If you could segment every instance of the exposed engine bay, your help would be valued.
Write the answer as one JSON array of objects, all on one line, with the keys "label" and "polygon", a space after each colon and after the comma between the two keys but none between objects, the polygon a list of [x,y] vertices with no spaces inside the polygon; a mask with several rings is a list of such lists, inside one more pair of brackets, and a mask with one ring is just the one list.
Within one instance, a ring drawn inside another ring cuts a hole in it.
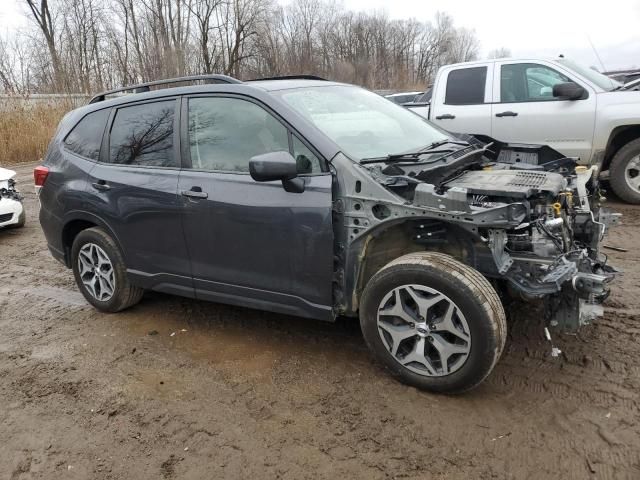
[{"label": "exposed engine bay", "polygon": [[17,191],[16,186],[15,179],[11,178],[4,182],[0,182],[0,198],[5,198],[18,201],[22,201],[23,199],[22,195]]},{"label": "exposed engine bay", "polygon": [[[598,183],[598,166],[584,167],[546,146],[505,144],[498,142],[485,143],[470,137],[470,144],[454,143],[455,147],[426,153],[409,159],[395,158],[391,161],[371,161],[363,166],[378,183],[406,201],[403,215],[416,215],[411,209],[416,207],[423,210],[418,214],[438,220],[421,222],[418,227],[422,231],[415,239],[428,247],[451,240],[443,232],[443,226],[452,225],[469,233],[471,247],[464,249],[465,261],[501,286],[512,296],[527,300],[543,297],[548,323],[567,329],[575,329],[603,313],[600,305],[609,295],[609,283],[618,271],[609,265],[598,247],[609,226],[619,221],[619,215],[610,212],[601,206],[605,199]],[[389,217],[399,214],[381,203],[378,209],[387,208]]]}]

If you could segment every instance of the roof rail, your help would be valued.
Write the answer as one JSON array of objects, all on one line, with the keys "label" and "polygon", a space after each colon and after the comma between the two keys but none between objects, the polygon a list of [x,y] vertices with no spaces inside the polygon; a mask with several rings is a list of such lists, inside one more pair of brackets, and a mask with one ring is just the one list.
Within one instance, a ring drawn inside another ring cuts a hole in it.
[{"label": "roof rail", "polygon": [[240,80],[226,75],[216,74],[204,74],[202,75],[198,75],[179,77],[153,81],[138,84],[106,91],[98,94],[91,98],[88,104],[104,101],[107,96],[122,92],[133,91],[133,93],[142,93],[150,91],[150,87],[155,86],[176,83],[203,81],[209,81],[213,82],[235,84],[242,83]]},{"label": "roof rail", "polygon": [[249,81],[275,80],[289,80],[302,79],[311,80],[328,81],[327,79],[314,75],[301,74],[299,75],[290,75],[278,76],[259,78],[248,80]]}]

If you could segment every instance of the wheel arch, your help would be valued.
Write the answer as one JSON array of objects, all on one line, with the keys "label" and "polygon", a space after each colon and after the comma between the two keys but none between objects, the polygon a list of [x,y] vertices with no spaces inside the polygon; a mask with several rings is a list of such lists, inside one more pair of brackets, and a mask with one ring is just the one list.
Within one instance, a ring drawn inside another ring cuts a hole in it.
[{"label": "wheel arch", "polygon": [[344,284],[345,294],[342,298],[345,304],[337,306],[339,310],[347,314],[357,314],[362,294],[368,282],[374,274],[390,262],[409,253],[426,251],[444,253],[472,267],[476,266],[476,236],[471,232],[453,223],[427,218],[417,218],[413,217],[389,221],[378,225],[349,245],[345,258]]},{"label": "wheel arch", "polygon": [[113,231],[102,219],[95,215],[87,212],[77,212],[71,212],[65,217],[64,224],[61,233],[61,238],[64,255],[64,262],[67,267],[71,269],[71,249],[74,241],[78,234],[83,231],[90,228],[99,227],[105,230],[113,239],[120,250],[124,254],[119,241],[117,237]]},{"label": "wheel arch", "polygon": [[612,160],[615,155],[623,146],[632,141],[640,138],[640,124],[633,124],[629,125],[616,126],[610,133],[606,148],[603,161],[602,170],[608,170]]}]

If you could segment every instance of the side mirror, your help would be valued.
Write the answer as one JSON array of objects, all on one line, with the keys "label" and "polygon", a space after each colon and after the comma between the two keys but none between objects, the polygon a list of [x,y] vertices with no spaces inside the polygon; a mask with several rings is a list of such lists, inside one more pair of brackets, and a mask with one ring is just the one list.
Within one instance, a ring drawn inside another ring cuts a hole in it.
[{"label": "side mirror", "polygon": [[285,191],[292,193],[302,193],[305,188],[305,183],[303,179],[298,177],[297,162],[289,152],[283,151],[277,151],[252,157],[249,162],[249,168],[251,176],[255,181],[262,182],[281,180]]},{"label": "side mirror", "polygon": [[586,92],[584,88],[577,84],[573,82],[567,82],[563,83],[560,83],[553,86],[553,97],[559,98],[565,100],[577,100],[582,98]]}]

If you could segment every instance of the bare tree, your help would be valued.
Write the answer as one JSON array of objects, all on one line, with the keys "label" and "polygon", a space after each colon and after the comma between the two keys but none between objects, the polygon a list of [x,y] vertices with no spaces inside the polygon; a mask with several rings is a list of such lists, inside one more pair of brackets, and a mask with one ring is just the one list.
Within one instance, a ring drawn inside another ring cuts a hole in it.
[{"label": "bare tree", "polygon": [[37,25],[40,29],[45,40],[46,44],[52,64],[54,75],[53,83],[54,88],[60,88],[62,84],[62,79],[63,73],[59,53],[56,47],[56,33],[52,15],[50,5],[48,0],[41,0],[38,6],[36,0],[26,0],[35,21]]},{"label": "bare tree", "polygon": [[487,58],[490,59],[494,59],[507,58],[512,56],[510,49],[509,49],[505,47],[500,47],[489,52]]},{"label": "bare tree", "polygon": [[366,13],[346,10],[337,0],[294,0],[285,6],[278,5],[275,0],[26,0],[34,29],[16,41],[20,45],[0,45],[0,84],[5,91],[16,90],[18,85],[42,91],[77,91],[88,92],[119,85],[186,74],[222,72],[241,78],[299,73],[315,74],[374,88],[418,88],[430,82],[438,68],[446,63],[476,59],[480,45],[473,30],[455,27],[452,16],[438,12],[432,22],[391,19],[382,12]]}]

